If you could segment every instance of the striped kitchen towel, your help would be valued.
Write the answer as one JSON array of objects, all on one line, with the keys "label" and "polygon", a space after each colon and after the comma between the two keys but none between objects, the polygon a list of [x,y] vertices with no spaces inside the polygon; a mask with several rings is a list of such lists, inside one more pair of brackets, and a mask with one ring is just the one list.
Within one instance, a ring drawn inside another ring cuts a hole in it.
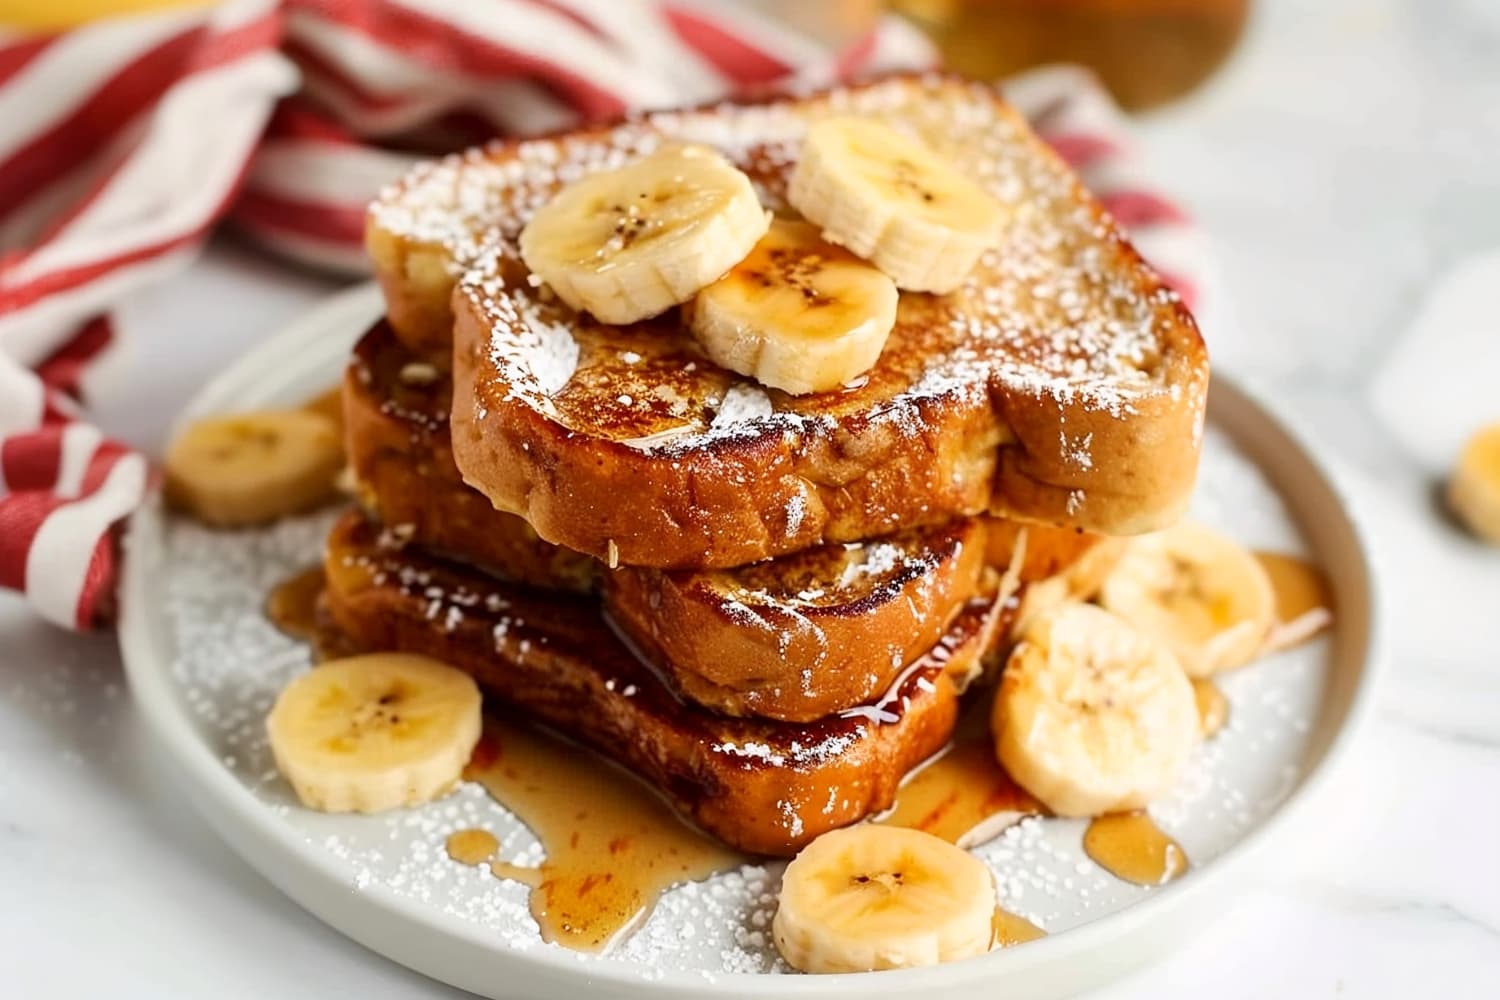
[{"label": "striped kitchen towel", "polygon": [[[147,463],[91,426],[80,413],[79,378],[111,342],[108,311],[123,295],[188,264],[212,228],[224,220],[297,263],[354,275],[366,268],[361,246],[364,205],[418,157],[500,135],[534,134],[643,107],[698,102],[745,88],[784,83],[818,84],[889,69],[932,65],[932,51],[919,32],[892,18],[835,53],[739,4],[658,0],[229,0],[223,3],[98,22],[53,36],[6,35],[0,13],[0,586],[23,591],[42,616],[67,627],[86,628],[110,620],[118,526],[151,485]],[[1136,175],[1120,113],[1088,74],[1060,68],[1015,80],[1010,95],[1131,231],[1142,248],[1191,300],[1199,268],[1187,219]]]}]

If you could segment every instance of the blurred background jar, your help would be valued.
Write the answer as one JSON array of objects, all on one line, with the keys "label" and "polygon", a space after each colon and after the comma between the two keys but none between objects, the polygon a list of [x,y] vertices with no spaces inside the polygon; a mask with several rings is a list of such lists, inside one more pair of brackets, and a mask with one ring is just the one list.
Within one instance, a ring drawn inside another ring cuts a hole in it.
[{"label": "blurred background jar", "polygon": [[949,68],[980,78],[998,78],[1041,64],[1068,62],[1092,67],[1125,108],[1142,109],[1159,105],[1190,92],[1210,77],[1235,48],[1247,18],[1250,0],[891,0],[890,6],[924,27],[937,43]]},{"label": "blurred background jar", "polygon": [[1034,66],[1055,63],[1078,63],[1093,68],[1124,107],[1136,110],[1160,105],[1190,92],[1209,78],[1229,56],[1243,32],[1251,0],[826,0],[740,0],[829,45],[847,42],[869,27],[884,8],[899,12],[926,31],[935,41],[948,68],[982,79],[1000,78]]}]

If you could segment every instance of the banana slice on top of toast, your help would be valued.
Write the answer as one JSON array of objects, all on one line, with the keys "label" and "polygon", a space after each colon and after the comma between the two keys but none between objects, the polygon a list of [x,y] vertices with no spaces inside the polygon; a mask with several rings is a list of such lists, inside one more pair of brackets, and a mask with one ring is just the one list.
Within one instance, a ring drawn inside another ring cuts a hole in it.
[{"label": "banana slice on top of toast", "polygon": [[801,214],[822,228],[824,236],[874,263],[904,290],[944,293],[957,289],[985,251],[997,241],[1005,215],[998,201],[919,140],[871,117],[838,117],[811,125],[789,184],[788,199]]},{"label": "banana slice on top of toast", "polygon": [[673,144],[619,168],[591,174],[561,190],[534,214],[518,238],[525,265],[569,306],[611,324],[627,324],[661,314],[717,279],[747,255],[770,224],[748,177],[714,149],[694,144]]},{"label": "banana slice on top of toast", "polygon": [[718,365],[794,395],[835,390],[869,370],[875,363],[896,320],[898,295],[896,285],[886,274],[842,248],[824,240],[816,227],[805,222],[777,219],[748,256],[733,267],[728,274],[701,291],[685,309],[688,325],[707,355]]}]

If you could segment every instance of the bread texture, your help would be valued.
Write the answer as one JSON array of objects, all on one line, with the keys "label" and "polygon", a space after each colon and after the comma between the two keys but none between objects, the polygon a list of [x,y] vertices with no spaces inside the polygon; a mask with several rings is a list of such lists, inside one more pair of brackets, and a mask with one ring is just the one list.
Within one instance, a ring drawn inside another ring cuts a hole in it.
[{"label": "bread texture", "polygon": [[540,540],[522,517],[495,510],[484,496],[463,483],[452,458],[447,431],[448,379],[395,340],[386,324],[377,324],[357,345],[345,376],[348,451],[362,504],[394,537],[465,562],[506,580],[554,590],[585,592],[600,588],[609,619],[692,700],[726,713],[799,721],[813,720],[867,700],[885,688],[894,674],[933,646],[965,603],[980,595],[986,556],[986,521],[972,519],[908,531],[870,542],[820,546],[751,566],[722,570],[664,572],[626,565],[616,568]]},{"label": "bread texture", "polygon": [[397,535],[511,581],[554,590],[585,592],[594,589],[601,564],[595,559],[542,540],[524,518],[495,510],[489,499],[466,484],[454,462],[449,439],[449,414],[452,393],[450,376],[398,341],[383,320],[360,338],[346,367],[342,386],[346,449],[363,509]]},{"label": "bread texture", "polygon": [[321,604],[344,650],[402,650],[433,656],[472,674],[487,695],[628,767],[657,787],[680,812],[719,840],[753,854],[790,856],[820,834],[888,808],[904,775],[947,744],[957,720],[958,698],[950,676],[983,654],[990,612],[983,604],[964,610],[934,648],[910,666],[877,699],[815,723],[788,723],[726,717],[684,702],[619,641],[591,599],[521,587],[398,543],[363,515],[352,511],[335,524],[324,557],[328,583]]},{"label": "bread texture", "polygon": [[666,665],[688,698],[731,714],[807,722],[877,697],[905,667],[928,653],[972,599],[987,600],[980,593],[985,554],[983,523],[972,519],[852,545],[823,546],[736,570],[666,572],[632,567],[604,575],[603,594],[609,616],[652,662]]},{"label": "bread texture", "polygon": [[[1166,526],[1183,511],[1195,477],[1208,375],[1207,354],[1190,315],[1071,174],[991,87],[944,76],[902,76],[820,93],[649,114],[621,124],[491,147],[420,168],[372,207],[367,233],[393,323],[406,342],[439,355],[450,337],[455,378],[453,448],[465,478],[501,508],[523,515],[541,537],[603,559],[664,569],[733,567],[824,543],[854,541],[985,512],[1121,536]],[[895,328],[877,364],[862,383],[838,392],[791,397],[719,369],[697,352],[675,314],[627,327],[607,327],[562,306],[530,281],[513,242],[532,212],[572,177],[626,162],[672,139],[718,147],[752,177],[765,205],[783,213],[787,175],[809,122],[834,114],[868,115],[920,136],[1002,202],[1009,220],[1001,241],[954,294],[903,294]]]}]

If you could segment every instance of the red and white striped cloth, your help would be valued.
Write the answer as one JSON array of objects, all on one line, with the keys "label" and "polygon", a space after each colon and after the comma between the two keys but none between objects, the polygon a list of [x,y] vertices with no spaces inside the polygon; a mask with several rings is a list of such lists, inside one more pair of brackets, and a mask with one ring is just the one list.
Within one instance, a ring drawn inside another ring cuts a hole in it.
[{"label": "red and white striped cloth", "polygon": [[[77,629],[107,622],[112,614],[117,525],[140,502],[152,479],[145,459],[107,438],[81,417],[79,378],[112,338],[106,311],[128,293],[188,264],[212,228],[224,219],[290,259],[351,275],[365,270],[361,238],[365,203],[425,150],[446,150],[491,136],[536,133],[644,107],[698,102],[747,87],[786,82],[828,82],[885,69],[931,65],[932,50],[914,29],[890,18],[840,53],[830,51],[733,3],[637,0],[229,0],[216,6],[104,21],[48,38],[0,36],[0,587],[21,590],[46,619]],[[1121,115],[1087,73],[1060,68],[1015,80],[1011,95],[1190,299],[1198,265],[1190,226],[1171,202],[1152,192],[1132,168]]]}]

